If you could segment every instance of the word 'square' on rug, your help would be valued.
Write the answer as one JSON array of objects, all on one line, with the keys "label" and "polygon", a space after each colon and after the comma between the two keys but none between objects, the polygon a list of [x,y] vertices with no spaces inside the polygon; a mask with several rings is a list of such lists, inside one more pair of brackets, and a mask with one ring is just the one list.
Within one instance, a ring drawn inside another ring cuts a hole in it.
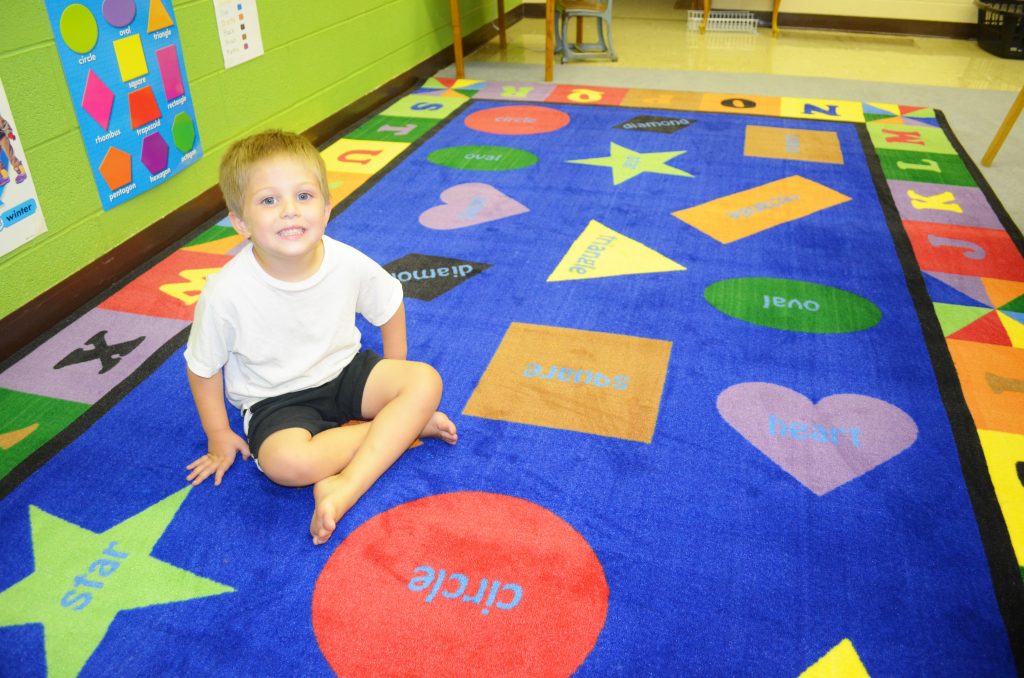
[{"label": "word 'square' on rug", "polygon": [[[1021,237],[937,110],[893,104],[520,83],[430,80],[323,149],[335,214],[327,233],[369,254],[405,286],[411,357],[433,363],[446,381],[442,407],[459,424],[460,442],[452,448],[429,439],[406,453],[344,518],[327,547],[310,546],[311,492],[275,486],[251,464],[236,463],[220,487],[184,485],[184,466],[206,450],[186,382],[182,346],[205,280],[246,246],[224,220],[213,224],[0,370],[0,666],[4,675],[511,675],[1004,676],[1024,667],[1024,259]],[[380,349],[377,330],[363,324],[364,342]]]}]

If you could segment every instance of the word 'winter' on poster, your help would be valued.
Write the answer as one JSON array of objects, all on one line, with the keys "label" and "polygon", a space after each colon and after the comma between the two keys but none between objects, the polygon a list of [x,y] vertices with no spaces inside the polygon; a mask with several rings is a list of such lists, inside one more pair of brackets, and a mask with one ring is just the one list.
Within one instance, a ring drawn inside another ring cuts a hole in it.
[{"label": "word 'winter' on poster", "polygon": [[9,106],[3,85],[0,80],[0,256],[12,251],[33,238],[45,232],[46,228],[32,177],[13,115]]}]

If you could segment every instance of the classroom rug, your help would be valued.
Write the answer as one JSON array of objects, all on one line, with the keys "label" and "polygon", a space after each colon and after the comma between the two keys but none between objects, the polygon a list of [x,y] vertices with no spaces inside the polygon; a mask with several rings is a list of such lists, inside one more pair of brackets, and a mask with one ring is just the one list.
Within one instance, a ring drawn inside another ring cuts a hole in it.
[{"label": "classroom rug", "polygon": [[[334,207],[328,234],[364,251],[404,284],[411,358],[434,364],[446,381],[442,405],[460,428],[456,447],[428,439],[415,444],[345,516],[328,545],[310,544],[311,490],[276,487],[251,463],[236,462],[221,486],[185,484],[185,465],[206,451],[187,385],[182,350],[203,282],[244,245],[225,220],[207,225],[4,365],[0,375],[0,674],[16,676],[188,675],[193,676],[662,676],[1010,676],[1024,667],[1024,263],[1021,237],[938,110],[882,103],[431,78],[324,148]],[[365,344],[380,350],[379,332],[361,323]]]}]

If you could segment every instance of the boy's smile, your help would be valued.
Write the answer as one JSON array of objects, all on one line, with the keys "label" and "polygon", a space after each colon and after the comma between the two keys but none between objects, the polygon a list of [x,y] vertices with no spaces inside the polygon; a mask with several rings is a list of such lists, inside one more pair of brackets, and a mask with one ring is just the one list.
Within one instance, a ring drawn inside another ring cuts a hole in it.
[{"label": "boy's smile", "polygon": [[289,156],[277,156],[252,167],[244,196],[241,215],[228,214],[237,232],[251,240],[257,260],[270,275],[286,281],[298,281],[309,277],[318,270],[323,256],[322,239],[331,208],[322,191],[319,178],[309,167],[297,159]]}]

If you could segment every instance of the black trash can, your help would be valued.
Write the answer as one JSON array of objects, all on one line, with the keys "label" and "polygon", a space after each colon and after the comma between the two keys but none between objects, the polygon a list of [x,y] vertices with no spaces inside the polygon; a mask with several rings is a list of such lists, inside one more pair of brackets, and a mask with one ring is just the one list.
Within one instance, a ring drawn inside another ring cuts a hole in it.
[{"label": "black trash can", "polygon": [[1015,59],[1024,59],[1024,0],[1013,0],[991,1],[975,0],[978,10],[978,24],[977,41],[982,48],[999,57]]}]

